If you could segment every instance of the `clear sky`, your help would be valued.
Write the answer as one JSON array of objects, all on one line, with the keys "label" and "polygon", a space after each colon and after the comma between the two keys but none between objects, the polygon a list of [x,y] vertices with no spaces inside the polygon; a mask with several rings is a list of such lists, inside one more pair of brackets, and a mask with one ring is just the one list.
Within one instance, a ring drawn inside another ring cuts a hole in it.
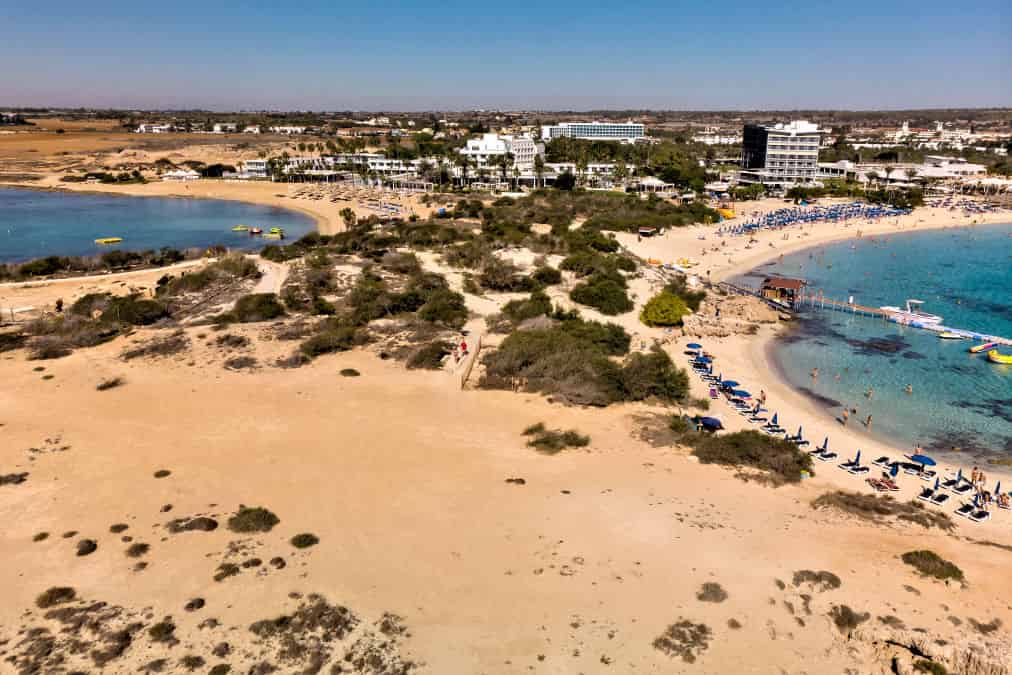
[{"label": "clear sky", "polygon": [[0,0],[0,106],[72,106],[138,108],[423,110],[483,108],[582,109],[603,108],[743,109],[962,107],[1012,105],[1012,3],[1008,0],[865,0],[774,3],[751,0],[579,3],[566,0],[526,3],[360,0],[353,3],[314,0],[233,2],[72,1],[20,2]]}]

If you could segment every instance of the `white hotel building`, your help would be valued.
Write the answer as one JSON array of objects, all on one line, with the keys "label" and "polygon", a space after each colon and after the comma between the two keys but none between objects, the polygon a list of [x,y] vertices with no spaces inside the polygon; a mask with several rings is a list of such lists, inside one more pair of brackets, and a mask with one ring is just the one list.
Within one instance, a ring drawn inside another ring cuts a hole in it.
[{"label": "white hotel building", "polygon": [[513,155],[513,166],[523,172],[532,170],[535,156],[543,153],[543,146],[539,146],[532,138],[525,136],[500,136],[494,133],[483,134],[481,138],[468,140],[466,146],[460,149],[459,153],[469,158],[473,163],[476,169],[493,169],[498,167],[497,159],[507,153]]},{"label": "white hotel building", "polygon": [[818,175],[818,156],[822,131],[815,124],[802,120],[769,125],[748,124],[744,126],[743,135],[740,181],[744,183],[761,183],[766,185],[787,186],[814,181]]},{"label": "white hotel building", "polygon": [[627,143],[633,143],[645,138],[645,126],[639,123],[629,122],[622,123],[593,121],[595,122],[565,122],[555,125],[543,126],[541,130],[542,139],[548,141],[557,138],[569,138],[598,141],[617,141]]}]

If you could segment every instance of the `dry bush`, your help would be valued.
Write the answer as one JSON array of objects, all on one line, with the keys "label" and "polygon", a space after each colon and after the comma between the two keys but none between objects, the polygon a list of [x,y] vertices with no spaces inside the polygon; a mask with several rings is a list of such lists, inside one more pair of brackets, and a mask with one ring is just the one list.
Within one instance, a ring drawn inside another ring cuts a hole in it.
[{"label": "dry bush", "polygon": [[186,350],[190,347],[190,341],[184,331],[178,330],[167,336],[155,337],[140,345],[122,352],[120,358],[127,360],[143,357],[160,357],[174,355]]},{"label": "dry bush", "polygon": [[927,529],[934,527],[947,531],[953,530],[955,525],[947,514],[926,509],[922,503],[916,501],[898,502],[892,496],[865,494],[839,490],[824,494],[812,501],[811,506],[815,509],[830,508],[874,522],[884,522],[883,518],[894,517],[901,521],[916,523]]},{"label": "dry bush", "polygon": [[964,574],[958,566],[942,558],[931,550],[919,550],[905,553],[901,556],[902,561],[918,570],[922,575],[945,581],[950,579],[961,582],[965,581]]}]

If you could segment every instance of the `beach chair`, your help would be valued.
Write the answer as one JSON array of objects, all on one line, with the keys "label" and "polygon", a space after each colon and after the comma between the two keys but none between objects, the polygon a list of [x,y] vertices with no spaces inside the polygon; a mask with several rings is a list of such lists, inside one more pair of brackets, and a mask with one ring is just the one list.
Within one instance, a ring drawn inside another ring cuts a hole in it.
[{"label": "beach chair", "polygon": [[932,488],[926,487],[918,494],[917,498],[923,501],[930,502],[934,494],[934,489]]},{"label": "beach chair", "polygon": [[975,522],[983,522],[990,519],[991,515],[988,511],[982,509],[978,509],[971,512],[967,517],[971,520]]},{"label": "beach chair", "polygon": [[891,464],[891,459],[887,456],[881,456],[873,461],[872,464],[884,468],[889,468]]},{"label": "beach chair", "polygon": [[937,475],[937,472],[933,470],[928,470],[924,471],[921,471],[916,474],[921,480],[927,481],[931,481],[935,479]]},{"label": "beach chair", "polygon": [[950,491],[957,495],[965,495],[973,491],[974,487],[970,482],[964,482],[950,489]]},{"label": "beach chair", "polygon": [[931,503],[940,506],[944,505],[950,498],[950,496],[944,492],[938,489],[931,498]]},{"label": "beach chair", "polygon": [[824,451],[817,455],[815,457],[821,461],[827,462],[835,460],[838,456],[837,453]]},{"label": "beach chair", "polygon": [[[838,467],[844,470],[848,471],[855,466],[859,466],[859,460],[860,459],[856,458],[851,460],[846,461],[838,465]],[[817,451],[821,454],[821,450]]]},{"label": "beach chair", "polygon": [[955,514],[960,516],[967,517],[974,511],[974,506],[970,503],[962,503],[954,512]]}]

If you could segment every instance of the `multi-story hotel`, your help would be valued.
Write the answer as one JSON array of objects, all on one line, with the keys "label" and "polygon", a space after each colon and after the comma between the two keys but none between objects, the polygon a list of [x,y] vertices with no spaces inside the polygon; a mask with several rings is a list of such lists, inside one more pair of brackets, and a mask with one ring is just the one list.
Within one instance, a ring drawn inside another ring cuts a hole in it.
[{"label": "multi-story hotel", "polygon": [[565,122],[555,125],[542,127],[542,140],[548,140],[563,137],[587,140],[596,140],[617,141],[632,143],[645,137],[645,128],[643,124],[631,122],[619,123],[593,121],[595,122]]},{"label": "multi-story hotel", "polygon": [[801,120],[785,124],[781,123],[771,126],[752,124],[745,125],[743,133],[740,181],[746,183],[759,183],[779,186],[810,182],[816,179],[818,171],[818,160],[821,132],[816,124]]},{"label": "multi-story hotel", "polygon": [[535,156],[543,152],[543,147],[535,143],[533,139],[526,136],[503,136],[493,133],[486,133],[480,138],[468,140],[464,148],[459,149],[459,153],[468,157],[477,169],[483,169],[498,166],[497,158],[508,153],[513,156],[513,166],[522,171],[529,171],[533,166]]}]

